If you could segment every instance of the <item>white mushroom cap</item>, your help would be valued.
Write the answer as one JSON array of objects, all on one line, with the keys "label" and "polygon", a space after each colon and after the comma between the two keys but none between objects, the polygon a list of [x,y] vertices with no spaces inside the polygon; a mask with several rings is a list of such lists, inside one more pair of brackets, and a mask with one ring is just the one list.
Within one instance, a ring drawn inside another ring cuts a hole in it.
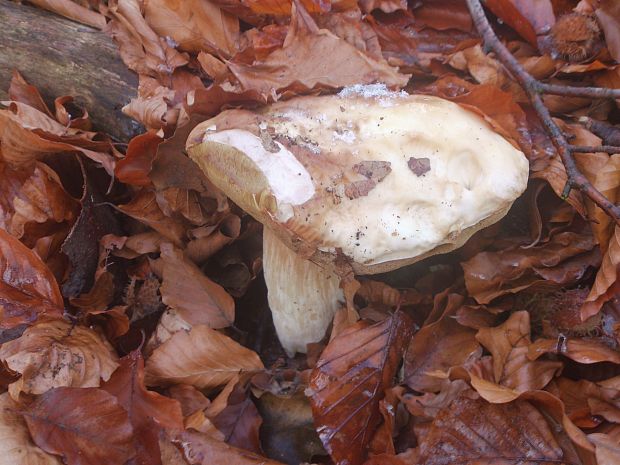
[{"label": "white mushroom cap", "polygon": [[349,259],[356,273],[369,274],[391,270],[433,254],[448,251],[460,246],[476,231],[500,219],[527,186],[528,163],[524,155],[489,126],[480,116],[444,99],[389,91],[382,85],[348,87],[335,96],[301,97],[271,105],[257,111],[229,110],[197,126],[188,139],[189,153],[216,185],[243,208],[273,230],[290,247],[317,263],[325,265],[334,261],[337,249]]}]

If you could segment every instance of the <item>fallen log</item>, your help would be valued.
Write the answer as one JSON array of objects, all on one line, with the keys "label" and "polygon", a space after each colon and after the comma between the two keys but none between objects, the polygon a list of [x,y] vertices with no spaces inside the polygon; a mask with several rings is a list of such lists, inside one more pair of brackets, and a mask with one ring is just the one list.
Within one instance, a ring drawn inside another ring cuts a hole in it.
[{"label": "fallen log", "polygon": [[0,22],[3,26],[0,32],[0,101],[8,99],[7,93],[13,69],[18,70],[29,83],[37,87],[48,104],[53,102],[55,97],[69,95],[74,97],[77,104],[87,109],[95,129],[109,134],[120,141],[126,141],[143,130],[140,124],[122,113],[121,108],[137,94],[138,79],[136,75],[125,66],[113,41],[100,30],[80,24],[41,9],[15,3],[5,0],[0,0]]}]

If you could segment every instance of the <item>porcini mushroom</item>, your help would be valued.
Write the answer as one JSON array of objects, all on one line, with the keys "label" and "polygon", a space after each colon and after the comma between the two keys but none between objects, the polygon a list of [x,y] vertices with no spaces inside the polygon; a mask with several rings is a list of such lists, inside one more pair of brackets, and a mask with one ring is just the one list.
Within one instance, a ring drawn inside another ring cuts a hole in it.
[{"label": "porcini mushroom", "polygon": [[186,143],[189,154],[217,187],[264,225],[264,267],[269,303],[278,335],[287,353],[305,352],[307,343],[321,340],[342,298],[334,263],[338,255],[347,259],[356,274],[372,274],[390,271],[432,255],[457,249],[475,232],[501,219],[527,185],[528,163],[522,152],[493,130],[482,117],[442,98],[388,91],[382,84],[344,88],[338,95],[300,97],[266,106],[256,111],[229,109],[195,127]]}]

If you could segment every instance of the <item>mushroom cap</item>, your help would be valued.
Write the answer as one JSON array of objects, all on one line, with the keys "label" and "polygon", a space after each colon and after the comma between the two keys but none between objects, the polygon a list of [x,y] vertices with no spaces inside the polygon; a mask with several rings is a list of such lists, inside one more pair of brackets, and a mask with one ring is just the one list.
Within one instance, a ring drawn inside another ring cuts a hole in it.
[{"label": "mushroom cap", "polygon": [[442,98],[389,91],[381,85],[347,87],[337,95],[300,97],[254,110],[227,110],[195,127],[187,141],[187,151],[214,184],[242,208],[275,232],[284,243],[305,257],[323,266],[333,263],[338,255],[346,257],[357,274],[374,274],[392,270],[435,254],[448,252],[459,247],[475,232],[497,221],[506,214],[513,202],[526,188],[529,169],[526,157],[478,115]]}]

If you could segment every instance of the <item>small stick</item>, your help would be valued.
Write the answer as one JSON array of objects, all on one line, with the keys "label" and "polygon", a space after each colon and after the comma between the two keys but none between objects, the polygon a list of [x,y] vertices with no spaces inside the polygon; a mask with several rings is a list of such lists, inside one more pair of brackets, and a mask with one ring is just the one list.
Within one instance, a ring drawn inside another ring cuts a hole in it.
[{"label": "small stick", "polygon": [[561,129],[553,120],[549,111],[542,99],[542,93],[552,93],[557,95],[602,98],[620,98],[620,90],[615,90],[600,88],[584,88],[546,84],[540,82],[527,73],[521,65],[499,39],[490,25],[479,0],[466,0],[473,21],[487,48],[491,50],[496,54],[497,58],[510,72],[525,91],[532,105],[557,151],[566,170],[567,176],[567,183],[562,196],[567,197],[572,189],[578,189],[609,215],[620,226],[620,208],[608,199],[597,189],[590,182],[578,169],[572,153],[577,150],[572,149]]}]

